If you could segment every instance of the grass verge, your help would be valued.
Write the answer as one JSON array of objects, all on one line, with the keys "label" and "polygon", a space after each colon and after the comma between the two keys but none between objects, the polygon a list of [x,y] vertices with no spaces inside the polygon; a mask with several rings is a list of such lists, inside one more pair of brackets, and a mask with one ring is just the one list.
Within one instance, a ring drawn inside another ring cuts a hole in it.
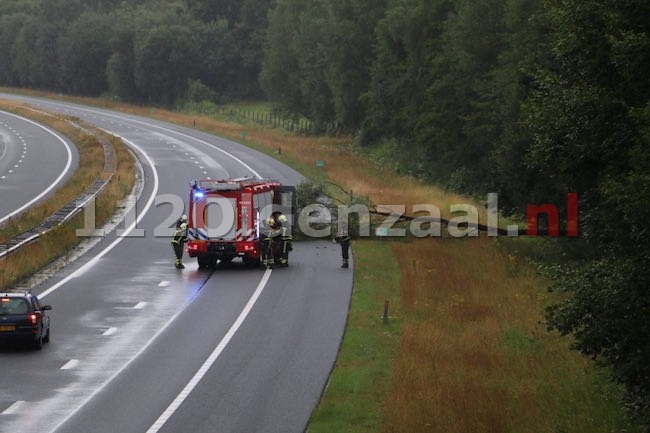
[{"label": "grass verge", "polygon": [[393,252],[401,268],[400,294],[404,316],[400,345],[393,369],[393,385],[384,402],[385,423],[382,432],[473,432],[592,432],[634,431],[621,410],[621,390],[607,382],[587,359],[568,349],[570,340],[546,331],[543,321],[543,309],[553,299],[545,290],[546,284],[526,262],[505,252],[493,238],[482,237],[471,239],[412,240],[408,243],[393,243]]},{"label": "grass verge", "polygon": [[[552,300],[546,290],[547,284],[523,258],[512,251],[542,248],[540,240],[478,237],[467,239],[446,238],[373,241],[365,240],[353,242],[355,265],[354,291],[345,337],[329,384],[311,420],[310,432],[486,432],[633,432],[641,430],[628,423],[621,408],[621,390],[607,381],[603,373],[581,355],[568,349],[570,340],[545,331],[542,309]],[[434,204],[449,218],[449,204],[472,203],[466,198],[398,175],[359,156],[349,138],[311,138],[291,136],[277,131],[168,111],[111,104],[107,107],[201,129],[248,144],[293,166],[307,177],[334,182],[359,195],[367,195],[376,203],[398,203],[410,207],[421,202]],[[381,319],[384,300],[390,300],[392,317],[386,325]],[[315,161],[323,161],[322,167],[315,167]],[[81,103],[98,103],[78,98]]]},{"label": "grass verge", "polygon": [[[377,432],[382,430],[384,419],[382,405],[392,386],[391,370],[400,338],[400,319],[401,313],[399,291],[400,269],[394,258],[390,242],[374,241],[354,242],[352,246],[354,253],[354,291],[344,340],[330,382],[321,402],[320,409],[313,415],[309,433],[347,432],[352,430],[360,432]],[[389,302],[389,320],[385,323],[383,319],[385,301]]]}]

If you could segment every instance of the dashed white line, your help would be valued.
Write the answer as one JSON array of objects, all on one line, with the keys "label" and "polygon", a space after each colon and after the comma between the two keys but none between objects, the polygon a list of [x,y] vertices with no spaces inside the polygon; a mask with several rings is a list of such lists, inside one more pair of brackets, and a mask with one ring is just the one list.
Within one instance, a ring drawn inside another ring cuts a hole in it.
[{"label": "dashed white line", "polygon": [[26,401],[16,401],[10,406],[2,412],[0,414],[4,415],[8,415],[15,414],[25,402]]},{"label": "dashed white line", "polygon": [[118,328],[114,327],[111,327],[102,333],[103,336],[109,336],[114,334],[117,332]]},{"label": "dashed white line", "polygon": [[158,285],[158,287],[165,287],[170,285],[170,281],[161,281]]},{"label": "dashed white line", "polygon": [[143,309],[147,304],[147,302],[139,302],[132,308],[135,309]]},{"label": "dashed white line", "polygon": [[72,359],[70,360],[59,369],[63,370],[70,370],[76,368],[80,361],[76,359]]},{"label": "dashed white line", "polygon": [[[42,192],[27,203],[0,219],[0,223],[11,218],[15,215],[20,213],[47,194],[53,189],[57,187],[59,183],[72,167],[72,151],[69,144],[58,134],[52,130],[29,119],[9,113],[4,113],[6,114],[23,120],[40,128],[54,136],[57,139],[65,146],[67,154],[67,160],[66,165],[63,170],[55,180]],[[9,174],[13,173],[13,170],[9,170]],[[23,148],[27,148],[25,144]]]}]

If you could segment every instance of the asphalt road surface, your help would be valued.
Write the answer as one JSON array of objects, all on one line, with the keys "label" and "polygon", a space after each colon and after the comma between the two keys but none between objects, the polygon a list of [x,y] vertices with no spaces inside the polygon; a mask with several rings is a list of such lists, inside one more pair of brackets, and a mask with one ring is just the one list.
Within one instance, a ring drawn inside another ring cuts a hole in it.
[{"label": "asphalt road surface", "polygon": [[77,149],[70,141],[51,129],[20,116],[0,111],[0,224],[17,214],[29,208],[65,183],[73,173],[78,163]]},{"label": "asphalt road surface", "polygon": [[257,175],[296,185],[303,179],[298,173],[272,159],[233,142],[190,129],[123,114],[54,101],[29,99],[32,103],[51,111],[77,116],[125,139],[142,164],[142,186],[127,219],[102,237],[92,238],[87,251],[31,290],[52,306],[52,340],[40,353],[13,347],[0,347],[0,432],[234,432],[303,432],[329,378],[344,331],[352,288],[352,269],[340,269],[340,248],[325,240],[295,242],[289,267],[272,270],[244,268],[240,262],[204,271],[186,257],[186,269],[176,270],[168,234],[177,198],[187,204],[188,180],[209,176],[213,178]]}]

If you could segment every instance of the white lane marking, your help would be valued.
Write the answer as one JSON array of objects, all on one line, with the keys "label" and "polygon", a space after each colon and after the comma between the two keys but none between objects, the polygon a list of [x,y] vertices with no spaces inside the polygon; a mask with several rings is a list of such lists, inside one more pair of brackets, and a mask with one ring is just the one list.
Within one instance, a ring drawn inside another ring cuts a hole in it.
[{"label": "white lane marking", "polygon": [[134,230],[147,213],[148,209],[152,206],[159,187],[159,178],[153,162],[149,156],[138,146],[122,137],[119,137],[124,141],[137,150],[142,153],[153,171],[154,185],[152,193],[142,211],[134,223],[124,230],[121,237],[119,237],[85,264],[68,276],[46,290],[39,295],[39,300],[50,294],[72,279],[80,275],[88,269],[95,265],[102,257],[115,247],[123,240],[127,238],[129,233]]},{"label": "white lane marking", "polygon": [[76,368],[80,361],[76,359],[72,359],[70,360],[59,369],[63,370],[70,370]]},{"label": "white lane marking", "polygon": [[72,164],[72,152],[67,142],[59,135],[58,135],[52,130],[26,118],[2,111],[3,113],[25,121],[34,125],[42,129],[56,137],[65,147],[67,152],[67,162],[65,168],[59,175],[43,192],[21,207],[15,210],[9,214],[1,218],[0,219],[0,225],[6,220],[21,212],[42,198],[57,186],[57,185],[70,169]]},{"label": "white lane marking", "polygon": [[17,413],[20,408],[25,402],[26,401],[16,401],[10,406],[2,412],[1,411],[0,415],[11,415]]},{"label": "white lane marking", "polygon": [[[184,308],[178,308],[176,312],[153,336],[133,357],[120,368],[107,380],[100,386],[95,389],[80,405],[67,416],[57,424],[54,428],[50,430],[50,433],[54,433],[80,410],[84,406],[125,370],[149,348],[158,338],[165,331],[174,323],[179,315],[183,312]],[[186,302],[188,306],[195,298],[199,292],[197,292]],[[265,274],[262,280],[268,279]]]},{"label": "white lane marking", "polygon": [[[116,246],[137,226],[153,203],[159,187],[159,178],[153,162],[147,153],[132,142],[107,130],[108,132],[119,137],[125,142],[143,154],[152,169],[154,180],[154,187],[151,195],[144,209],[134,223],[126,229],[123,235],[104,249],[88,262],[70,275],[49,288],[39,295],[39,300],[55,291],[63,285],[96,264],[102,257]],[[161,334],[168,328],[181,313],[183,309],[179,309],[168,321],[133,357],[92,393],[71,413],[60,422],[51,432],[55,431],[66,422],[82,407],[120,374],[136,359],[149,348],[157,338]],[[137,122],[181,135],[204,144],[230,157],[251,171],[256,177],[261,178],[261,176],[247,164],[235,156],[216,146],[191,136],[166,128],[133,119],[128,120]],[[239,317],[243,321],[248,313],[244,314],[246,308],[251,308],[259,296],[270,275],[270,270],[267,270],[258,287]],[[234,324],[230,331],[234,334],[241,324],[238,324],[233,332]],[[163,281],[159,286],[166,286],[170,283]],[[225,343],[216,356],[218,357],[225,346]],[[102,113],[104,118],[112,115],[110,114]],[[88,113],[93,110],[84,110]],[[224,336],[222,343],[226,340]]]},{"label": "white lane marking", "polygon": [[118,328],[114,327],[111,327],[102,333],[103,336],[109,336],[114,334],[117,332]]},{"label": "white lane marking", "polygon": [[158,432],[188,396],[218,358],[244,321],[264,289],[271,274],[271,269],[267,269],[264,274],[262,279],[248,302],[226,334],[208,358],[174,400],[147,431],[146,433],[154,433]]},{"label": "white lane marking", "polygon": [[[218,151],[234,160],[250,171],[257,178],[262,179],[262,176],[250,166],[240,159],[231,153],[217,146],[200,139],[173,129],[168,128],[151,123],[154,119],[148,122],[111,113],[102,112],[91,109],[84,109],[83,111],[87,113],[96,113],[101,114],[103,118],[110,117],[114,117],[128,121],[145,125],[150,128],[157,128],[166,132],[176,134],[191,140],[201,143]],[[227,138],[219,137],[221,140],[228,141]]]},{"label": "white lane marking", "polygon": [[131,308],[136,309],[143,309],[147,304],[147,302],[140,302]]},{"label": "white lane marking", "polygon": [[165,287],[170,285],[170,281],[161,281],[158,285],[158,287]]}]

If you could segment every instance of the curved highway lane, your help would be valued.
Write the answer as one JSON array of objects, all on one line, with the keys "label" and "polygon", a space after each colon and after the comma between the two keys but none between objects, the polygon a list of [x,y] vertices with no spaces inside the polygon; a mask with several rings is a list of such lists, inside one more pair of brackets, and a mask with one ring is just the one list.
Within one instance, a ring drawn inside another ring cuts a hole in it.
[{"label": "curved highway lane", "polygon": [[286,184],[299,184],[301,175],[276,161],[233,142],[198,131],[119,113],[51,101],[29,100],[50,110],[75,115],[126,139],[142,163],[145,185],[129,221],[137,223],[108,234],[87,254],[32,291],[44,295],[43,303],[52,304],[53,340],[42,352],[0,350],[0,364],[5,369],[0,377],[0,431],[45,431],[68,432],[177,432],[303,432],[333,367],[345,326],[352,287],[352,271],[340,269],[339,249],[327,241],[297,242],[288,268],[269,271],[242,268],[240,262],[211,272],[198,269],[196,263],[186,262],[186,270],[175,270],[168,234],[178,202],[185,203],[189,179],[201,177],[235,177],[249,175],[278,178]]},{"label": "curved highway lane", "polygon": [[12,217],[26,210],[60,186],[72,175],[78,164],[78,156],[76,148],[69,140],[47,127],[20,116],[0,110],[0,224]]}]

